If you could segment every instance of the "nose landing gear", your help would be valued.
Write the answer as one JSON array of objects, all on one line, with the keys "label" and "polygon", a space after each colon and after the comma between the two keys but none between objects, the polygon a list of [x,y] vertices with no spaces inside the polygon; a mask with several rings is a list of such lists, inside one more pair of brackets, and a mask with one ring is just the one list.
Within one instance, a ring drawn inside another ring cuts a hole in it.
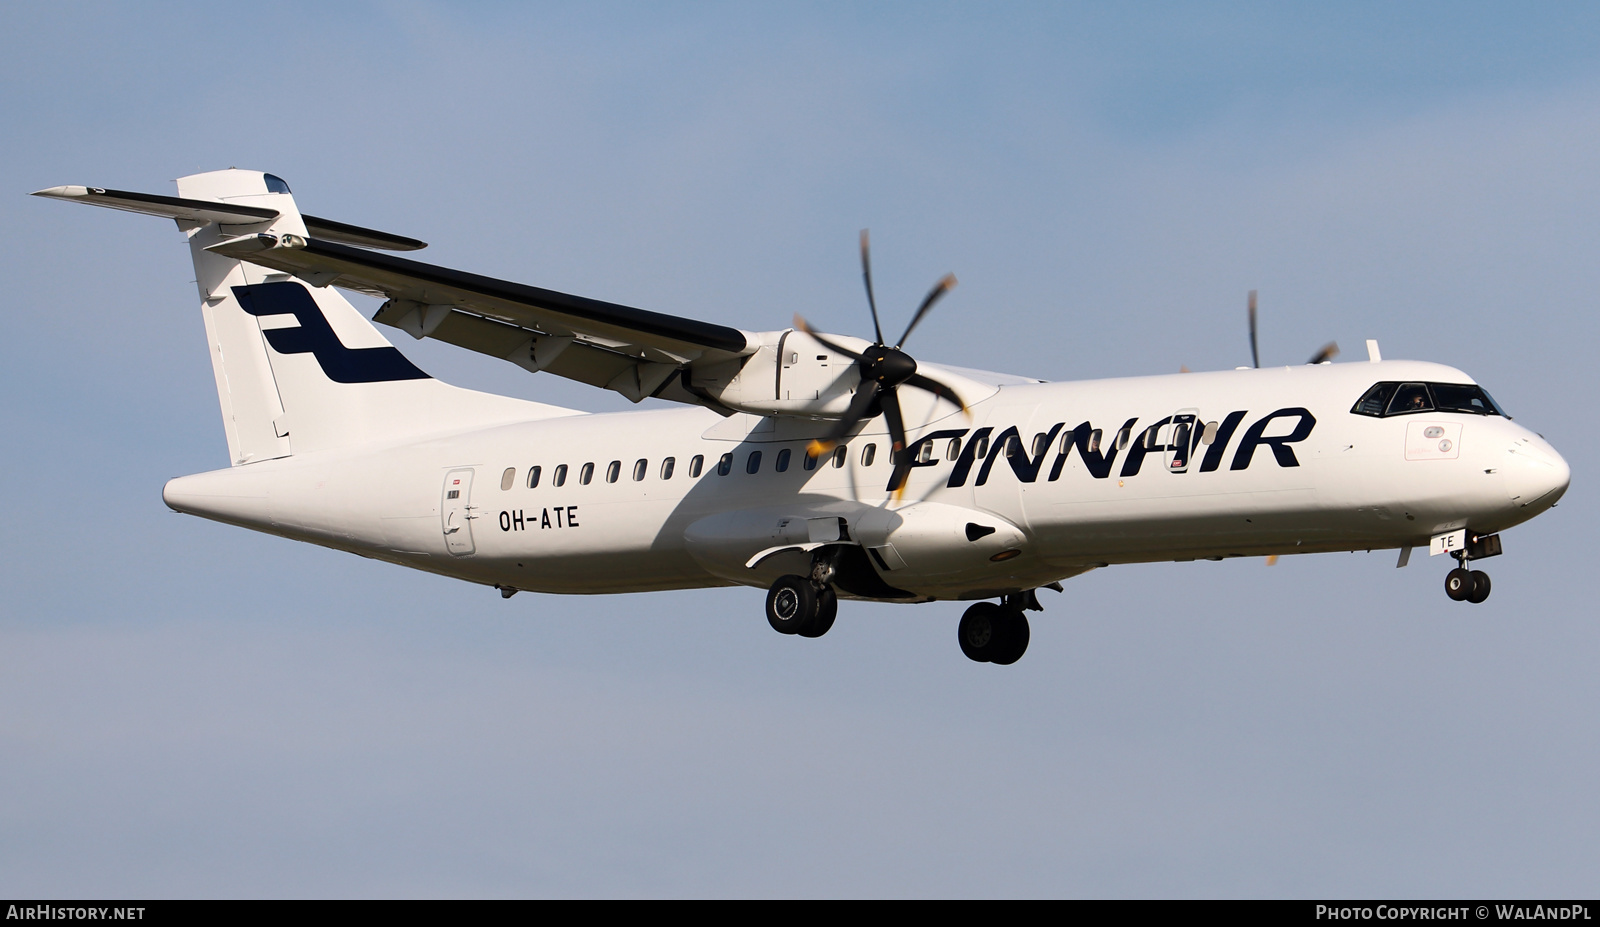
[{"label": "nose landing gear", "polygon": [[1456,601],[1466,601],[1476,604],[1484,602],[1490,596],[1491,584],[1489,575],[1484,572],[1470,569],[1470,560],[1467,550],[1451,554],[1458,560],[1460,566],[1449,571],[1445,581],[1445,590],[1448,597]]}]

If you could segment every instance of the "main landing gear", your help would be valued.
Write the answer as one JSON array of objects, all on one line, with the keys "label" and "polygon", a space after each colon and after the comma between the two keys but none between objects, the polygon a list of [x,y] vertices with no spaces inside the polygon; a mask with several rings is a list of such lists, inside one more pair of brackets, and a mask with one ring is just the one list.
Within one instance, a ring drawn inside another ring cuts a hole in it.
[{"label": "main landing gear", "polygon": [[958,642],[964,655],[973,661],[1009,665],[1016,662],[1027,649],[1030,638],[1030,627],[1023,610],[1041,610],[1032,590],[1020,594],[1005,596],[1000,604],[980,602],[969,607],[963,616],[958,627]]},{"label": "main landing gear", "polygon": [[766,614],[770,625],[780,633],[812,638],[820,637],[832,628],[837,612],[837,596],[831,585],[794,574],[788,574],[779,578],[770,589],[766,602]]}]

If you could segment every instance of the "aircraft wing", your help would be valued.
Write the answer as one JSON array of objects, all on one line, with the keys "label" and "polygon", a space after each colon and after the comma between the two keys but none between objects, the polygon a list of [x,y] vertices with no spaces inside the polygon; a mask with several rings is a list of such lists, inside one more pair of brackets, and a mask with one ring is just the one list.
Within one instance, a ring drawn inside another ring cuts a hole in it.
[{"label": "aircraft wing", "polygon": [[318,287],[330,284],[387,299],[373,320],[400,328],[418,338],[430,337],[511,362],[619,392],[636,402],[648,395],[692,403],[707,402],[681,373],[691,364],[712,364],[755,353],[759,339],[740,329],[649,311],[474,274],[368,250],[318,236],[308,223],[309,236],[260,234],[243,236],[211,246],[208,250],[294,275]]}]

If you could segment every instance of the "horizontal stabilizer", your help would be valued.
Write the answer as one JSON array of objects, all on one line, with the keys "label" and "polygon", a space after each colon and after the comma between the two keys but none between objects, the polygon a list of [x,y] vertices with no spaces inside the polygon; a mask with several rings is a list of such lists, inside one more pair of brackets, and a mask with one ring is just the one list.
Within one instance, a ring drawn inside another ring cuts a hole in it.
[{"label": "horizontal stabilizer", "polygon": [[[242,225],[271,222],[281,215],[277,210],[263,207],[80,186],[58,186],[36,192],[32,195],[54,198],[191,222]],[[318,217],[301,214],[307,231],[320,238],[349,245],[395,251],[413,251],[427,247],[424,241]]]},{"label": "horizontal stabilizer", "polygon": [[80,186],[58,186],[36,192],[32,195],[42,196],[193,222],[213,222],[221,224],[251,224],[272,221],[279,217],[279,211],[272,209],[209,201]]}]

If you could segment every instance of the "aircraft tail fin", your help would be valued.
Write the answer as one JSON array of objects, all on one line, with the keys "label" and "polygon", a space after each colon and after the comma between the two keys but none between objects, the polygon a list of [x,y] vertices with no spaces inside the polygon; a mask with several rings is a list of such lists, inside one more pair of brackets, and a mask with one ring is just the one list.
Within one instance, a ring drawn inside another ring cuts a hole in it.
[{"label": "aircraft tail fin", "polygon": [[409,361],[338,292],[326,286],[206,250],[228,239],[260,233],[306,235],[310,224],[321,236],[372,247],[412,250],[423,242],[301,215],[285,182],[269,173],[229,169],[179,178],[179,198],[80,187],[55,187],[38,194],[173,218],[189,241],[231,461],[235,466],[316,451],[385,443],[497,423],[573,414],[572,410],[458,388],[433,379]]}]

